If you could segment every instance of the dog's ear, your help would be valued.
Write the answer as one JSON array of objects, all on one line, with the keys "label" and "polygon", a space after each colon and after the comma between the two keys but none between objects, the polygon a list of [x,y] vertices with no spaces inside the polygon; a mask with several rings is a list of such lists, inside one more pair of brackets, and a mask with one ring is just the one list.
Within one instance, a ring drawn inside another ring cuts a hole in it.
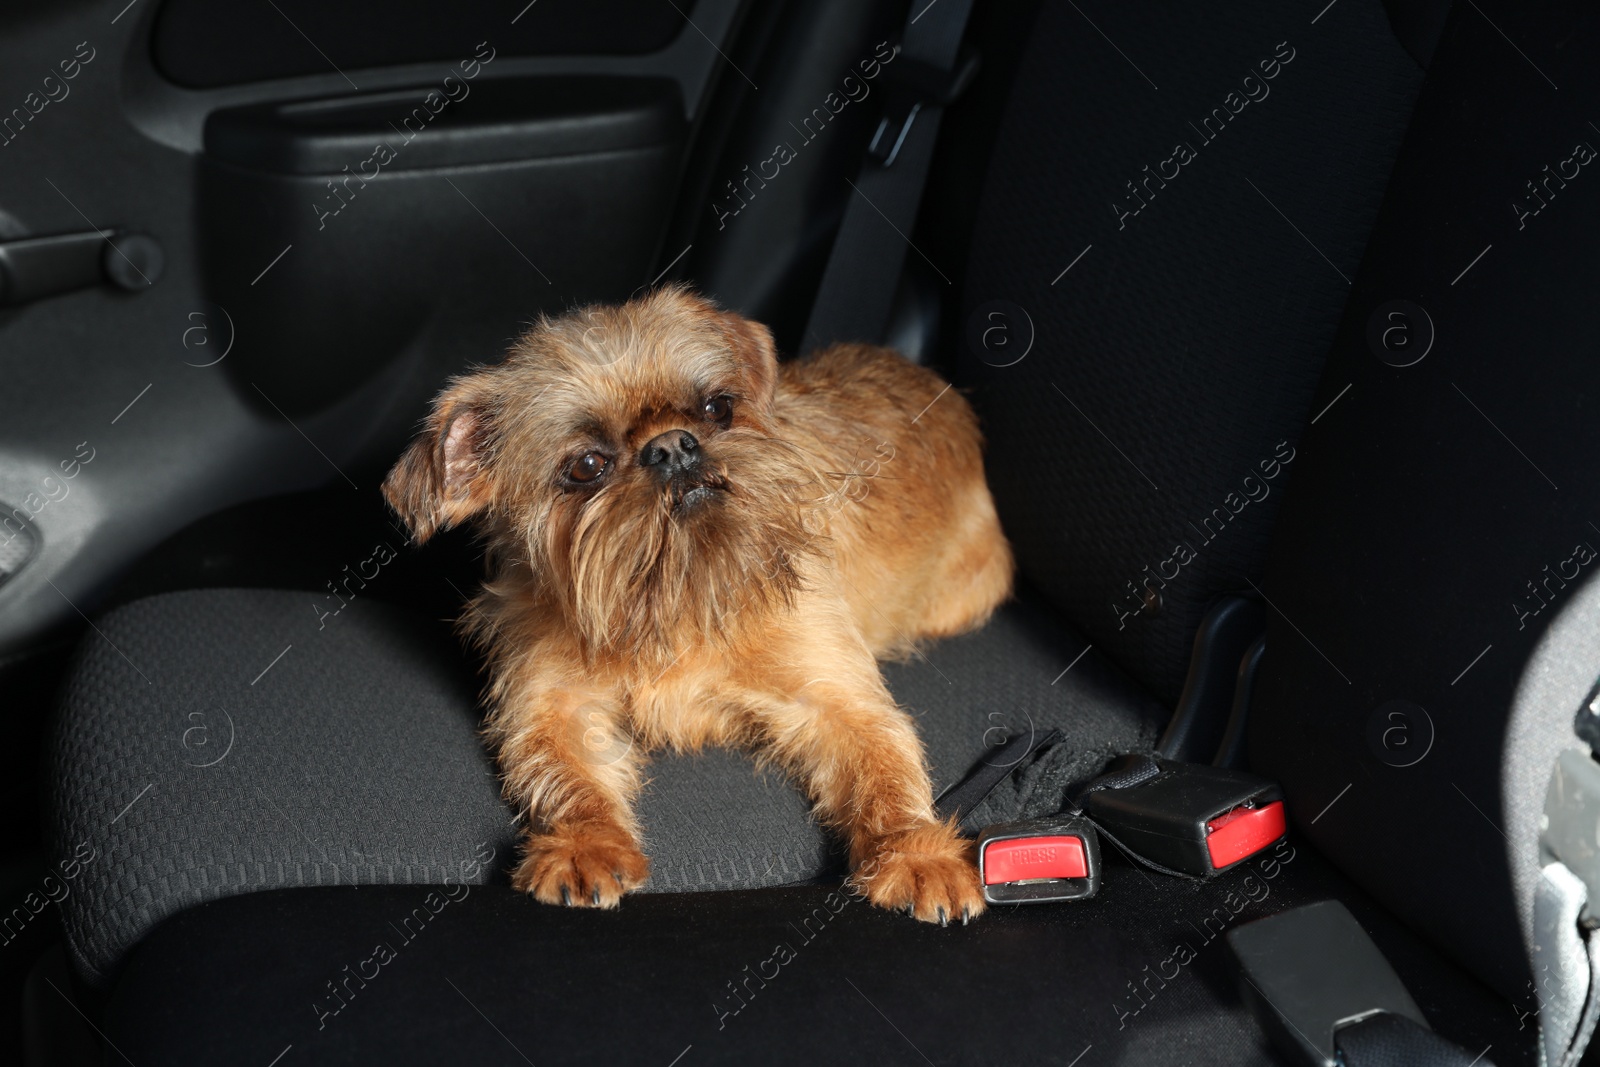
[{"label": "dog's ear", "polygon": [[492,501],[491,469],[495,444],[491,410],[472,378],[457,383],[438,397],[422,431],[408,447],[384,481],[382,489],[386,500],[406,525],[418,545],[428,540],[436,531],[456,525],[483,511]]},{"label": "dog's ear", "polygon": [[719,326],[742,365],[741,371],[742,387],[747,400],[758,405],[761,411],[769,411],[775,395],[778,377],[778,367],[775,345],[771,332],[766,326],[733,312],[718,311]]}]

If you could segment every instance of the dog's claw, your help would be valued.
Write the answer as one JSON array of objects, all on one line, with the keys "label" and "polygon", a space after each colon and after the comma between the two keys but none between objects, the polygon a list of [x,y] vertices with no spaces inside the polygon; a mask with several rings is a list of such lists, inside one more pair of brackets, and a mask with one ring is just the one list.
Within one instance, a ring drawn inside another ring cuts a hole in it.
[{"label": "dog's claw", "polygon": [[576,907],[613,908],[624,894],[647,881],[650,863],[621,829],[584,825],[575,829],[570,827],[544,835],[531,835],[524,846],[524,858],[513,875],[513,886],[549,905]]},{"label": "dog's claw", "polygon": [[867,899],[877,906],[906,913],[917,920],[946,927],[960,915],[964,923],[981,915],[985,909],[979,875],[973,860],[973,843],[957,836],[948,824],[930,823],[875,842],[875,861],[858,867],[857,878],[864,883]]}]

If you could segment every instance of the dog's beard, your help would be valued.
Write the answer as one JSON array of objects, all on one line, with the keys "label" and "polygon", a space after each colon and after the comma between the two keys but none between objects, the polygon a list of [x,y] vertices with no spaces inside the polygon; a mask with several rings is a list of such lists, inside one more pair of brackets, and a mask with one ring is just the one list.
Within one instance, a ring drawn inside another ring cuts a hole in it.
[{"label": "dog's beard", "polygon": [[818,502],[819,480],[795,448],[750,431],[735,430],[721,436],[714,456],[704,457],[702,471],[663,485],[642,477],[607,487],[581,502],[554,551],[559,558],[569,618],[590,651],[634,656],[649,660],[677,655],[692,644],[730,640],[754,615],[786,609],[800,585],[800,563],[818,544],[806,515]]}]

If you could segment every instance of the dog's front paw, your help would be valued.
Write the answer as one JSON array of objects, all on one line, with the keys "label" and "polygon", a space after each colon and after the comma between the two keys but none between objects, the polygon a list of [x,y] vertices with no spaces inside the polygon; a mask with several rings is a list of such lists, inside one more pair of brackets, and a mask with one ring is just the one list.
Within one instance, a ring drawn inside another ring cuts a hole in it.
[{"label": "dog's front paw", "polygon": [[630,835],[619,828],[586,824],[555,827],[545,834],[530,834],[525,838],[522,861],[512,875],[513,887],[532,894],[543,903],[586,907],[615,908],[624,893],[642,886],[649,875],[649,862]]},{"label": "dog's front paw", "polygon": [[851,880],[872,904],[893,910],[907,911],[919,920],[944,925],[957,917],[964,923],[981,914],[986,907],[973,857],[973,845],[945,824],[933,823],[887,838],[857,866]]}]

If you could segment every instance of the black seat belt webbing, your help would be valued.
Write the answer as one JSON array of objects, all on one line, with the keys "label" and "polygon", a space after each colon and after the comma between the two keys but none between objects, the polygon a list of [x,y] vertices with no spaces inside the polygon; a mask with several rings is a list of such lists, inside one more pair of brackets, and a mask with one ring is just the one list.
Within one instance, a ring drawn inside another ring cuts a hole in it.
[{"label": "black seat belt webbing", "polygon": [[1020,764],[1036,751],[1042,750],[1060,741],[1062,737],[1060,730],[1052,729],[1043,735],[1019,734],[1011,737],[961,780],[948,788],[936,799],[935,810],[940,819],[954,819],[959,823],[975,808]]},{"label": "black seat belt webbing", "polygon": [[[816,298],[803,340],[806,347],[822,347],[840,341],[879,342],[885,333],[933,155],[944,104],[961,91],[976,69],[975,56],[958,63],[962,38],[973,0],[913,0],[911,16],[905,27],[897,56],[884,71],[888,84],[885,113],[852,189]],[[942,92],[932,87],[943,76]]]}]

